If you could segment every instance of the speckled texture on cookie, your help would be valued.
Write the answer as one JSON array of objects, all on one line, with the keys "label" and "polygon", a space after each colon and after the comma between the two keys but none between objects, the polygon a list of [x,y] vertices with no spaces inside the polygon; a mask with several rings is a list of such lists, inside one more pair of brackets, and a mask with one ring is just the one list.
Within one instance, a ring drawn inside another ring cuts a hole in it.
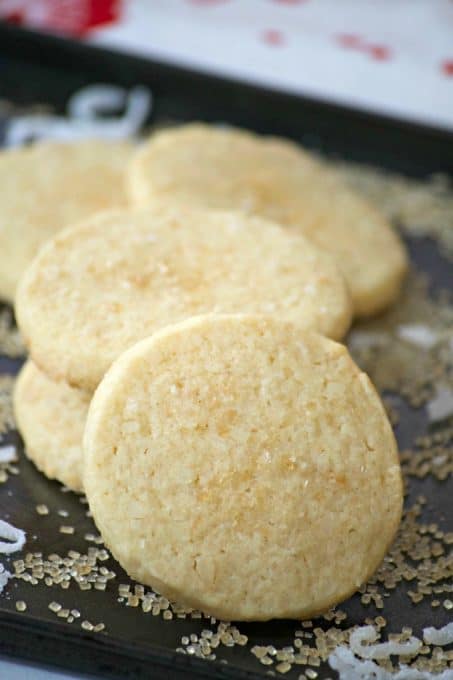
[{"label": "speckled texture on cookie", "polygon": [[197,123],[156,133],[137,151],[130,164],[128,180],[131,199],[140,205],[164,198],[223,210],[236,209],[266,217],[298,230],[315,243],[333,254],[346,277],[352,294],[355,314],[363,317],[378,312],[396,299],[407,267],[407,260],[403,246],[386,219],[374,208],[345,185],[337,173],[298,146],[286,140],[270,137],[262,137],[233,128],[218,128]]},{"label": "speckled texture on cookie", "polygon": [[124,173],[132,148],[130,144],[90,140],[76,143],[41,142],[25,148],[2,151],[0,155],[0,252],[2,256],[2,266],[0,270],[0,298],[12,302],[19,278],[43,243],[60,229],[87,217],[100,210],[127,206],[124,178]]},{"label": "speckled texture on cookie", "polygon": [[82,439],[90,397],[87,393],[71,388],[64,383],[55,383],[48,378],[29,360],[22,369],[16,382],[14,394],[14,412],[17,425],[25,444],[25,453],[46,476],[52,479],[56,479],[75,491],[82,491]]},{"label": "speckled texture on cookie", "polygon": [[402,503],[402,484],[395,439],[381,403],[367,376],[360,372],[343,346],[283,320],[245,315],[206,315],[164,329],[127,351],[115,362],[96,391],[90,406],[84,438],[84,486],[97,525],[111,551],[130,575],[176,601],[226,619],[264,620],[276,617],[310,617],[345,599],[370,577],[383,558],[400,522]]},{"label": "speckled texture on cookie", "polygon": [[59,234],[44,247],[24,276],[18,290],[16,302],[17,320],[34,361],[51,377],[64,380],[74,386],[93,391],[114,359],[136,342],[168,324],[202,313],[213,312],[243,312],[274,313],[300,322],[329,336],[341,338],[349,326],[351,315],[351,302],[344,280],[332,259],[298,234],[291,233],[268,221],[239,214],[155,206],[154,209],[139,209],[103,215]]}]

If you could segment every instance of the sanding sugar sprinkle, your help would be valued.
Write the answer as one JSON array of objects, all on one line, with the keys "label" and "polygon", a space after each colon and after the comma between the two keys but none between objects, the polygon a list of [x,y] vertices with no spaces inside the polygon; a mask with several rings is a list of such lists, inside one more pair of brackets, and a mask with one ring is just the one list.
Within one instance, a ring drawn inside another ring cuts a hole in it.
[{"label": "sanding sugar sprinkle", "polygon": [[70,525],[63,525],[59,527],[59,533],[71,535],[75,533],[75,529],[74,526]]},{"label": "sanding sugar sprinkle", "polygon": [[38,504],[36,507],[36,511],[39,515],[44,516],[49,514],[49,509],[47,505],[43,504]]},{"label": "sanding sugar sprinkle", "polygon": [[24,558],[13,562],[14,572],[14,577],[35,586],[42,584],[50,587],[57,585],[64,589],[68,588],[71,583],[76,583],[80,590],[89,590],[96,589],[96,584],[101,584],[105,587],[108,582],[116,577],[116,573],[101,564],[110,558],[109,551],[95,547],[90,547],[85,554],[70,549],[64,557],[54,553],[45,558],[41,552],[27,553]]},{"label": "sanding sugar sprinkle", "polygon": [[384,607],[383,595],[393,590],[401,583],[409,583],[407,595],[414,605],[425,599],[432,599],[453,590],[451,583],[452,564],[451,547],[453,540],[453,533],[443,532],[436,523],[427,524],[420,522],[420,516],[426,500],[421,496],[412,507],[406,510],[397,536],[383,562],[368,583],[360,588],[362,604],[367,605],[374,603],[379,609]]},{"label": "sanding sugar sprinkle", "polygon": [[91,632],[101,632],[106,629],[105,628],[105,624],[103,622],[96,624],[94,624],[87,620],[83,620],[80,625],[83,630]]},{"label": "sanding sugar sprinkle", "polygon": [[214,631],[210,629],[203,629],[200,634],[193,634],[181,638],[181,646],[177,650],[178,652],[203,659],[212,660],[216,659],[216,650],[223,645],[227,647],[233,647],[237,645],[242,647],[247,645],[248,639],[246,635],[242,634],[238,628],[229,622],[219,622]]},{"label": "sanding sugar sprinkle", "polygon": [[[165,612],[171,612],[171,618],[190,618],[194,619],[203,618],[203,614],[197,610],[181,606],[156,593],[151,590],[147,590],[140,584],[133,585],[121,583],[118,587],[118,598],[121,603],[128,607],[136,608],[140,607],[144,613],[149,613],[153,616],[165,615]],[[169,618],[167,614],[164,618]]]},{"label": "sanding sugar sprinkle", "polygon": [[416,438],[412,449],[404,450],[400,452],[400,458],[403,474],[407,477],[411,476],[422,479],[429,475],[431,475],[441,481],[446,480],[453,472],[453,424],[447,424],[432,432]]}]

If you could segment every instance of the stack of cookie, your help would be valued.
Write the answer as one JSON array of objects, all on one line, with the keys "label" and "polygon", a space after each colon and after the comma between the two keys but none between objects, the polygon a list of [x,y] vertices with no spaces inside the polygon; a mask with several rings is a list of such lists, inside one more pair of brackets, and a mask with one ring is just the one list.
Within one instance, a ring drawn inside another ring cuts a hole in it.
[{"label": "stack of cookie", "polygon": [[[45,242],[63,228],[83,220],[100,210],[124,208],[128,203],[124,171],[134,150],[131,144],[90,140],[71,144],[41,143],[22,148],[3,151],[0,155],[0,251],[2,259],[0,273],[0,299],[13,303],[19,279]],[[29,444],[27,451],[41,470],[51,478],[55,477],[75,490],[81,490],[81,439],[88,402],[80,418],[73,415],[79,400],[79,393],[50,380],[29,361],[17,382],[16,412]]]},{"label": "stack of cookie", "polygon": [[[16,418],[27,445],[27,453],[47,475],[59,479],[75,490],[82,490],[81,436],[84,420],[77,422],[76,415],[86,412],[91,396],[114,360],[135,343],[164,327],[198,314],[244,312],[269,313],[296,320],[304,327],[317,329],[328,337],[339,339],[347,332],[351,319],[351,302],[343,277],[329,255],[319,250],[299,234],[293,234],[268,221],[235,213],[224,213],[164,205],[105,213],[64,231],[46,244],[24,275],[16,297],[16,316],[33,361],[24,370],[18,381],[15,393]],[[60,414],[63,403],[70,410],[72,423],[70,431]],[[46,387],[40,400],[35,399],[45,382]],[[79,454],[73,453],[77,443]]]},{"label": "stack of cookie", "polygon": [[15,412],[29,455],[44,473],[86,493],[96,522],[107,544],[129,573],[168,596],[221,617],[248,619],[312,616],[353,592],[375,570],[396,530],[401,512],[401,480],[395,441],[380,401],[365,375],[358,370],[339,341],[346,334],[353,316],[375,313],[396,299],[407,265],[403,247],[382,216],[347,189],[329,169],[294,145],[278,139],[262,139],[242,131],[192,125],[156,134],[133,154],[126,171],[130,206],[94,215],[56,235],[41,249],[23,276],[16,295],[16,316],[31,356],[16,385]]}]

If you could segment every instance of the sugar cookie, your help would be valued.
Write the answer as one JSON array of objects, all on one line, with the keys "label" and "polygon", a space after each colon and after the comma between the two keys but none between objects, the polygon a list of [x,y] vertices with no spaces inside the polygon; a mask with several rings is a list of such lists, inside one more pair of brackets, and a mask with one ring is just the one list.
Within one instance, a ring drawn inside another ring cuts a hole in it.
[{"label": "sugar cookie", "polygon": [[63,380],[76,387],[93,391],[114,359],[133,344],[168,324],[205,312],[248,312],[273,313],[292,319],[336,338],[342,337],[349,326],[351,315],[350,297],[343,279],[332,259],[298,234],[291,233],[270,222],[236,213],[210,212],[156,205],[153,209],[139,209],[103,215],[59,234],[44,247],[24,276],[17,293],[16,312],[18,323],[34,361],[53,379]]},{"label": "sugar cookie", "polygon": [[53,382],[34,365],[32,361],[28,361],[22,369],[16,382],[14,394],[14,409],[16,422],[25,444],[25,453],[48,478],[56,479],[75,491],[82,491],[82,437],[90,398],[89,394],[70,387],[64,383]]},{"label": "sugar cookie", "polygon": [[2,255],[2,266],[0,270],[0,298],[12,302],[18,280],[44,242],[62,228],[87,217],[93,213],[108,208],[118,208],[127,205],[124,183],[124,171],[131,152],[130,144],[90,140],[76,143],[58,143],[42,142],[23,148],[1,151],[0,156],[0,251]]},{"label": "sugar cookie", "polygon": [[334,255],[348,282],[352,296],[355,316],[367,316],[380,311],[396,299],[408,265],[403,245],[386,220],[378,211],[347,187],[337,174],[294,143],[273,137],[261,137],[238,129],[192,124],[156,133],[136,153],[131,161],[128,177],[131,200],[139,204],[164,199],[224,210],[235,209],[262,216],[296,229],[316,244]]},{"label": "sugar cookie", "polygon": [[84,485],[94,519],[106,543],[130,576],[184,605],[197,608],[219,618],[253,620],[312,617],[350,596],[376,570],[397,530],[402,510],[402,483],[395,440],[384,409],[367,376],[358,369],[343,346],[286,321],[271,317],[206,315],[165,328],[127,351],[114,363],[96,391],[90,406],[84,438]]}]

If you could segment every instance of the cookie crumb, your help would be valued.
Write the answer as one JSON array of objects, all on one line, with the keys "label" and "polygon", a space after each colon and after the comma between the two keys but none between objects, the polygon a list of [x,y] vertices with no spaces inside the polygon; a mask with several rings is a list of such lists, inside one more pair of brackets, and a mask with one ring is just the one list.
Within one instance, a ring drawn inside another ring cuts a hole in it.
[{"label": "cookie crumb", "polygon": [[75,530],[76,529],[72,526],[68,525],[64,525],[60,526],[59,533],[71,535],[74,534]]},{"label": "cookie crumb", "polygon": [[46,504],[38,504],[36,507],[36,512],[40,515],[44,516],[49,514],[49,510]]}]

